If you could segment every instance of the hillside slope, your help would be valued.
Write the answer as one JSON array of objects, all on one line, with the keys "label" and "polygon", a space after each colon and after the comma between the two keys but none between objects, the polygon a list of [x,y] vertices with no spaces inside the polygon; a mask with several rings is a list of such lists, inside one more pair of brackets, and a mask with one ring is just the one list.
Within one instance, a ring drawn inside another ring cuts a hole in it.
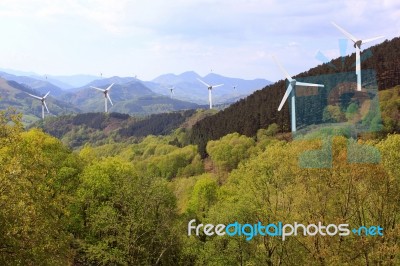
[{"label": "hillside slope", "polygon": [[[10,107],[14,108],[19,112],[23,114],[23,123],[28,124],[40,120],[42,110],[40,101],[32,98],[27,93],[38,95],[44,95],[37,91],[32,89],[31,88],[13,81],[8,81],[4,79],[0,78],[0,109],[5,109]],[[71,113],[75,112],[79,112],[80,110],[62,101],[56,99],[52,97],[51,93],[46,100],[50,113],[45,116],[51,116]]]},{"label": "hillside slope", "polygon": [[135,140],[150,135],[166,135],[181,127],[183,132],[190,128],[193,124],[203,118],[213,114],[213,110],[189,110],[158,114],[142,117],[136,117],[125,114],[115,113],[88,113],[60,116],[46,119],[45,123],[35,123],[30,127],[40,127],[47,133],[60,139],[71,148],[78,148],[87,143],[93,145],[99,145],[113,141],[123,142],[129,139]]},{"label": "hillside slope", "polygon": [[[264,128],[273,123],[278,123],[280,132],[290,132],[290,126],[288,101],[279,113],[277,109],[284,94],[287,86],[285,81],[281,80],[271,85],[267,86],[263,89],[234,104],[213,116],[205,118],[194,125],[191,139],[192,143],[198,144],[200,152],[205,156],[205,146],[208,140],[218,139],[227,134],[235,132],[249,136],[254,136],[259,128]],[[384,90],[400,84],[400,38],[398,37],[374,46],[362,52],[363,85],[370,86],[369,82],[376,84],[378,90]],[[335,78],[339,75],[344,75],[347,80],[355,80],[355,54],[343,58],[339,57],[326,64],[320,65],[297,75],[294,77],[303,80],[334,84]],[[314,115],[315,123],[322,120],[323,108],[326,102],[322,95],[315,96],[322,101],[314,101],[312,108],[305,106],[305,111]],[[349,93],[346,97],[353,97]]]}]

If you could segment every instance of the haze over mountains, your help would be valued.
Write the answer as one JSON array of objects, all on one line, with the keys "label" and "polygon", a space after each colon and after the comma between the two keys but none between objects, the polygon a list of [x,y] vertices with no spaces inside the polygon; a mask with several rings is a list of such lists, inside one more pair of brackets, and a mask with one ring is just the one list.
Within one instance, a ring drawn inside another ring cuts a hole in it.
[{"label": "haze over mountains", "polygon": [[[38,95],[43,95],[50,90],[49,103],[50,112],[56,115],[74,112],[104,112],[104,96],[89,86],[104,88],[114,83],[110,93],[114,106],[110,106],[110,112],[116,112],[134,114],[148,114],[197,108],[208,103],[208,88],[197,79],[201,79],[210,85],[221,84],[225,85],[213,91],[213,101],[217,104],[229,104],[250,94],[255,91],[263,88],[272,82],[263,79],[247,80],[226,77],[212,73],[203,77],[192,71],[185,72],[179,75],[171,74],[162,75],[150,81],[142,81],[133,77],[119,77],[101,78],[89,75],[55,76],[48,75],[44,76],[33,73],[0,68],[0,76],[3,80],[0,85],[0,96],[2,100],[1,107],[13,106],[26,115],[31,117],[27,121],[40,117],[40,102],[34,102],[26,100],[27,92]],[[171,98],[170,87],[174,87],[174,93]],[[53,106],[57,99],[57,105]]]},{"label": "haze over mountains", "polygon": [[238,99],[250,94],[256,90],[264,88],[267,85],[271,84],[269,80],[261,79],[247,80],[236,78],[225,77],[214,73],[211,73],[203,77],[192,71],[188,71],[179,75],[169,74],[162,75],[154,79],[150,82],[145,82],[146,85],[154,91],[163,94],[169,94],[169,89],[172,85],[174,87],[175,97],[179,99],[195,102],[201,104],[208,104],[208,99],[207,97],[208,93],[207,88],[197,79],[201,79],[210,85],[224,84],[224,85],[213,90],[213,102],[217,104],[220,103],[234,102]]}]

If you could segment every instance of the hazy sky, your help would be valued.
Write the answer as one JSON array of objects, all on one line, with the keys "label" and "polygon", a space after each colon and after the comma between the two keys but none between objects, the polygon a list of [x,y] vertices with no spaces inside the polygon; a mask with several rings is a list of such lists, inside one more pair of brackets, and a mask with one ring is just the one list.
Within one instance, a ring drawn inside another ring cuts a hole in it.
[{"label": "hazy sky", "polygon": [[[46,74],[68,75],[73,74],[92,74],[97,75],[101,72],[106,76],[130,76],[137,75],[139,79],[149,80],[165,73],[180,73],[191,69],[202,75],[207,75],[210,71],[227,76],[251,79],[260,77],[275,81],[284,77],[271,59],[272,54],[276,55],[291,74],[296,74],[320,63],[314,56],[319,49],[329,58],[339,56],[338,41],[343,35],[329,23],[334,21],[360,39],[383,35],[390,39],[400,35],[400,0],[372,0],[368,1],[348,0],[327,0],[323,1],[309,0],[296,1],[260,0],[126,0],[81,0],[0,0],[0,67]],[[348,43],[348,53],[353,52],[352,45]]]}]

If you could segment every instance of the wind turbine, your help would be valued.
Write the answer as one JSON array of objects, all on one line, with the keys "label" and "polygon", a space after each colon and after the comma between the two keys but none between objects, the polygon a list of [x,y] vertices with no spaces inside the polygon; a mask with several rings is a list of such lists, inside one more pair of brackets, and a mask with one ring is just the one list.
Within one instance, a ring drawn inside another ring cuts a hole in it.
[{"label": "wind turbine", "polygon": [[197,78],[198,80],[206,86],[208,87],[209,97],[210,110],[211,108],[212,110],[212,89],[218,87],[222,86],[225,84],[214,85],[210,85],[201,80],[202,79]]},{"label": "wind turbine", "polygon": [[339,26],[333,22],[330,22],[348,38],[354,43],[354,47],[356,50],[356,65],[357,85],[357,90],[361,92],[361,66],[360,57],[361,45],[364,43],[372,42],[373,41],[384,37],[385,36],[380,36],[362,40],[355,37]]},{"label": "wind turbine", "polygon": [[320,87],[324,87],[324,85],[318,84],[309,83],[301,82],[297,81],[291,77],[288,73],[282,66],[274,56],[273,58],[274,60],[285,76],[288,80],[289,84],[278,108],[278,111],[282,111],[281,110],[289,95],[291,96],[291,126],[292,132],[296,132],[296,123],[295,104],[295,92],[296,86],[303,86]]},{"label": "wind turbine", "polygon": [[91,87],[104,93],[105,99],[105,110],[106,114],[108,110],[107,107],[107,98],[110,102],[112,106],[113,104],[109,95],[109,91],[114,84],[113,82],[107,89],[103,89],[92,86]]},{"label": "wind turbine", "polygon": [[174,93],[173,90],[174,92],[174,87],[172,87],[168,90],[170,90],[170,98],[172,99]]},{"label": "wind turbine", "polygon": [[238,86],[236,85],[231,86],[233,87],[233,96],[235,97],[239,96],[239,93],[237,89]]},{"label": "wind turbine", "polygon": [[44,108],[46,108],[46,109],[49,114],[49,110],[46,104],[45,100],[48,95],[49,95],[50,91],[49,92],[42,97],[41,97],[27,93],[28,95],[41,101],[42,109],[42,118],[44,121]]}]

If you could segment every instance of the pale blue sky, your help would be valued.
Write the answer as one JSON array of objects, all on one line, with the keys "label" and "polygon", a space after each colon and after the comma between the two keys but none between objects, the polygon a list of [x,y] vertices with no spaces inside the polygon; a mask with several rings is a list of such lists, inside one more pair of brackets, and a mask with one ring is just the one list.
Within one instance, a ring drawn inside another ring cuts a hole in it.
[{"label": "pale blue sky", "polygon": [[[137,75],[139,79],[149,80],[165,73],[179,73],[189,70],[193,70],[204,76],[212,71],[227,76],[251,79],[260,78],[275,80],[284,78],[269,56],[276,55],[291,74],[296,74],[320,63],[314,56],[319,49],[330,58],[339,56],[338,39],[343,37],[339,31],[329,23],[334,21],[360,39],[383,35],[390,39],[400,35],[400,0],[373,0],[369,1],[347,0],[337,0],[317,1],[312,0],[290,1],[260,0],[113,0],[81,1],[75,0],[0,0],[0,6],[0,67],[35,72],[41,74],[67,75],[74,74],[90,74],[99,75],[100,71],[106,76],[128,76]],[[349,42],[348,53],[354,50]]]}]

